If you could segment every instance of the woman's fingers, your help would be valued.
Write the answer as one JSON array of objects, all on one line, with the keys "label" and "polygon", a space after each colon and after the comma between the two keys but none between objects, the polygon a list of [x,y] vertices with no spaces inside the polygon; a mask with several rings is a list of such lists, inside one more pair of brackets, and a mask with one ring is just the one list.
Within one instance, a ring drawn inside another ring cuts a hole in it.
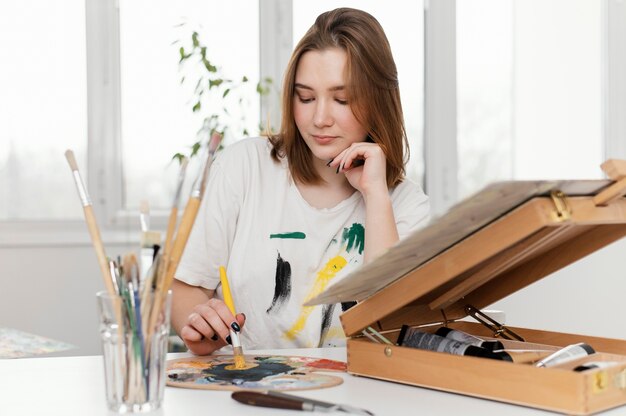
[{"label": "woman's fingers", "polygon": [[238,313],[236,316],[237,321],[239,324],[242,329],[244,325],[246,320],[246,317],[244,313]]},{"label": "woman's fingers", "polygon": [[230,343],[230,328],[239,332],[245,323],[245,315],[241,313],[234,317],[223,301],[213,298],[207,302],[196,306],[188,318],[188,324],[181,329],[181,337],[188,345],[192,343],[205,342],[217,343],[222,345],[225,343]]},{"label": "woman's fingers", "polygon": [[377,144],[366,142],[353,143],[352,145],[344,151],[339,166],[339,172],[349,170],[361,166],[365,163],[365,160],[375,154],[380,148]]},{"label": "woman's fingers", "polygon": [[[189,316],[187,322],[188,323],[187,327],[199,334],[200,336],[205,338],[210,339],[214,336],[215,332],[208,322],[202,314],[198,312],[192,312]],[[197,340],[196,338],[192,340]],[[182,329],[181,332],[182,335]]]},{"label": "woman's fingers", "polygon": [[193,313],[189,316],[189,325],[202,334],[206,338],[216,342],[219,337],[228,343],[230,339],[229,337],[230,329],[240,330],[240,325],[223,301],[216,299],[211,299],[207,302],[196,306]]},{"label": "woman's fingers", "polygon": [[201,333],[197,331],[192,327],[188,325],[185,325],[181,330],[180,335],[183,340],[185,343],[190,342],[198,342],[205,338],[204,337]]}]

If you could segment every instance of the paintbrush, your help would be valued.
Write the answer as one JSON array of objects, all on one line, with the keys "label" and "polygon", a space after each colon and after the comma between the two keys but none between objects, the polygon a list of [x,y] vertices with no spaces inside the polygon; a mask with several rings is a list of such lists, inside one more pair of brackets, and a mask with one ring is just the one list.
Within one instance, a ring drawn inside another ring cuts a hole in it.
[{"label": "paintbrush", "polygon": [[189,199],[184,211],[171,252],[164,255],[165,265],[166,266],[164,278],[160,282],[160,288],[161,296],[165,294],[169,289],[173,280],[175,272],[185,247],[199,208],[204,192],[204,186],[216,151],[221,141],[221,135],[217,134],[213,134],[208,147],[208,154],[203,163],[198,176],[194,182]]},{"label": "paintbrush", "polygon": [[178,216],[178,208],[182,192],[182,188],[189,160],[188,158],[184,157],[181,162],[180,167],[176,189],[168,222],[168,223],[165,241],[164,252],[165,254],[169,254],[171,247]]},{"label": "paintbrush", "polygon": [[[243,348],[240,341],[238,332],[229,326],[231,340],[233,348],[235,369],[244,369],[246,365],[243,353]],[[236,316],[236,311],[227,277],[225,268],[221,265],[219,269],[220,275],[220,279],[224,301],[233,315]]]},{"label": "paintbrush", "polygon": [[161,235],[159,231],[150,231],[150,225],[149,206],[148,201],[142,200],[140,204],[140,222],[141,226],[140,249],[140,285],[143,287],[145,280],[154,258],[154,247],[161,245]]},{"label": "paintbrush", "polygon": [[147,232],[150,228],[150,222],[149,205],[147,200],[141,200],[140,203],[140,221],[141,231],[143,232]]},{"label": "paintbrush", "polygon": [[151,312],[148,329],[149,333],[148,339],[150,339],[165,297],[171,286],[174,276],[197,214],[204,191],[204,184],[208,175],[215,153],[221,141],[221,135],[214,134],[209,143],[207,156],[204,160],[203,165],[193,185],[190,197],[183,213],[182,217],[171,252],[163,255],[161,271],[157,274],[157,286]]},{"label": "paintbrush", "polygon": [[92,242],[98,261],[106,289],[111,296],[117,295],[113,282],[107,257],[93,210],[92,203],[82,179],[72,150],[68,150],[64,153],[72,171],[76,187],[83,207],[85,219]]},{"label": "paintbrush", "polygon": [[142,325],[141,306],[141,302],[139,294],[139,269],[136,257],[134,253],[130,253],[124,256],[122,269],[123,268],[125,284],[125,295],[127,295],[127,299],[128,315],[134,338],[132,342],[134,353],[134,358],[130,358],[134,364],[134,378],[136,391],[135,394],[141,395],[144,391],[141,385],[141,380],[145,383],[143,387],[147,388],[148,383],[147,374],[145,370],[147,363],[145,345],[145,335]]}]

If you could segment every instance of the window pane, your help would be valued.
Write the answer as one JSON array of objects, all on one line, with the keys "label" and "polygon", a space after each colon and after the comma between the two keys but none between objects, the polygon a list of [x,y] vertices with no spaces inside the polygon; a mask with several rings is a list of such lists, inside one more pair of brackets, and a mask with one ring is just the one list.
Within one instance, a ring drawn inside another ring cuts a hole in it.
[{"label": "window pane", "polygon": [[598,178],[602,176],[599,166],[602,161],[601,84],[601,3],[594,0],[553,0],[549,1],[527,0],[472,0],[457,3],[457,30],[459,182],[461,197],[473,192],[490,182],[502,179],[561,179]]},{"label": "window pane", "polygon": [[[197,133],[202,127],[204,118],[221,111],[226,102],[230,117],[222,115],[221,120],[231,128],[225,139],[226,143],[241,138],[244,126],[252,134],[258,134],[259,114],[259,98],[255,91],[259,73],[258,20],[258,1],[250,0],[235,2],[208,2],[200,0],[169,1],[161,0],[121,0],[120,5],[120,29],[122,112],[122,144],[125,185],[125,209],[136,209],[141,199],[147,199],[153,209],[170,207],[177,175],[177,164],[169,162],[176,152],[188,153],[189,147],[198,140]],[[200,42],[207,47],[206,58],[228,78],[239,81],[245,75],[251,80],[238,90],[245,99],[239,104],[240,95],[234,91],[222,99],[221,93],[195,113],[191,110],[196,102],[193,91],[202,69],[201,61],[196,57],[191,58],[179,69],[179,47],[184,46],[186,54],[191,48],[193,30],[198,32]],[[187,182],[190,186],[193,179],[190,171]],[[239,120],[245,116],[245,125]]]},{"label": "window pane", "polygon": [[382,2],[375,0],[346,1],[328,0],[313,2],[301,1],[293,1],[293,33],[295,45],[314,22],[316,17],[323,12],[339,7],[351,7],[366,11],[374,16],[380,22],[389,40],[398,71],[398,75],[405,121],[411,152],[411,157],[407,170],[408,176],[422,184],[424,170],[423,153],[423,90],[424,44],[423,1],[413,1],[409,2],[397,0]]},{"label": "window pane", "polygon": [[0,220],[61,219],[82,218],[82,210],[64,154],[67,148],[73,149],[86,182],[86,84],[85,17],[84,0],[53,1],[47,0],[25,0],[16,2],[4,2],[0,16],[0,50],[2,55],[0,66]]}]

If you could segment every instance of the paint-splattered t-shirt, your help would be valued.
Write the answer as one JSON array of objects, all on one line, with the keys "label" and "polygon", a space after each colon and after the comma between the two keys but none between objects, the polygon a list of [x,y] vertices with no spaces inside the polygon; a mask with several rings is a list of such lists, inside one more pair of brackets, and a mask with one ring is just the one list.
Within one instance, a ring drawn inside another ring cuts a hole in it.
[{"label": "paint-splattered t-shirt", "polygon": [[[325,289],[329,284],[362,264],[364,244],[365,205],[360,193],[356,192],[332,208],[320,209],[311,206],[303,198],[291,178],[286,161],[277,164],[270,156],[271,145],[265,138],[251,138],[228,146],[213,163],[206,191],[194,226],[175,277],[188,284],[217,290],[217,297],[222,298],[218,269],[222,265],[226,266],[237,311],[245,313],[247,318],[241,339],[247,349],[316,347],[345,345],[345,337],[338,318],[342,310],[351,305],[345,304],[306,307],[302,304]],[[428,199],[417,184],[408,179],[390,191],[399,236],[403,238],[427,222],[429,209]]]}]

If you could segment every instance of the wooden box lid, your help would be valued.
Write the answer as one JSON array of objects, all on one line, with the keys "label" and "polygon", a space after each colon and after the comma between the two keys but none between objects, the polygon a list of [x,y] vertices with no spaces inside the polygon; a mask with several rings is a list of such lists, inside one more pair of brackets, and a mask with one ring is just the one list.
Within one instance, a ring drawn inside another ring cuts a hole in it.
[{"label": "wooden box lid", "polygon": [[466,316],[466,305],[481,309],[505,297],[626,235],[626,180],[626,162],[611,160],[601,165],[611,180],[515,181],[494,183],[480,192],[456,205],[445,214],[391,248],[388,252],[328,287],[326,291],[309,301],[307,305],[353,301],[360,301],[340,316],[346,335],[354,336],[370,325],[381,331],[397,329],[403,324],[418,325],[460,319]]}]

